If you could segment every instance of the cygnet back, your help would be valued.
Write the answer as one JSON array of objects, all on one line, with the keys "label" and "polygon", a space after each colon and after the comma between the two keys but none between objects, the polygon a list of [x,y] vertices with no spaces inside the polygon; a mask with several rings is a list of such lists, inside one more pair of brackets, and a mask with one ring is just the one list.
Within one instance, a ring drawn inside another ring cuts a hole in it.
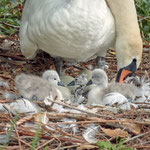
[{"label": "cygnet back", "polygon": [[128,84],[122,83],[123,84],[117,83],[109,83],[107,89],[106,87],[105,93],[117,92],[123,95],[129,100],[134,100],[136,95],[137,89],[137,87],[132,84]]},{"label": "cygnet back", "polygon": [[51,97],[55,98],[57,95],[57,99],[58,98],[62,99],[62,96],[58,89],[56,88],[52,85],[51,85],[45,80],[37,76],[32,75],[28,75],[23,73],[21,74],[16,76],[15,81],[15,85],[20,94],[20,95],[29,100],[44,100],[44,98],[51,95]]}]

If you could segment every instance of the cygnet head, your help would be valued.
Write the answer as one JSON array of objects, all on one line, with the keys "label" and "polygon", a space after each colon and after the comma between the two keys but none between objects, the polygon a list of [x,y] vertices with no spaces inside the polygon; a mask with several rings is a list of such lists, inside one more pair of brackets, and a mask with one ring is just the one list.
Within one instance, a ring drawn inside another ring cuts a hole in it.
[{"label": "cygnet head", "polygon": [[85,86],[87,82],[87,78],[86,74],[82,74],[78,76],[74,79],[74,80],[67,85],[68,86],[73,86],[78,85]]},{"label": "cygnet head", "polygon": [[[92,84],[95,84],[103,88],[106,88],[108,84],[108,79],[107,75],[105,71],[101,69],[95,69],[92,73],[92,80],[91,78]],[[86,84],[88,85],[88,84],[90,81]]]},{"label": "cygnet head", "polygon": [[43,79],[48,81],[49,83],[53,85],[57,85],[64,86],[64,85],[61,81],[59,77],[59,76],[55,70],[48,70],[44,72],[42,76]]}]

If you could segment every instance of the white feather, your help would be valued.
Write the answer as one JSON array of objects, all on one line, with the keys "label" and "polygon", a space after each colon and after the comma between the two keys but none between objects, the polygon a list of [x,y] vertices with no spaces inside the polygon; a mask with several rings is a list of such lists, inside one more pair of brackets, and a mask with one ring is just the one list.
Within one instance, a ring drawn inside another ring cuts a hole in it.
[{"label": "white feather", "polygon": [[93,124],[82,132],[84,133],[82,134],[85,140],[90,143],[96,143],[97,142],[96,135],[98,131],[99,127],[100,126],[94,125]]},{"label": "white feather", "polygon": [[[61,124],[60,122],[59,127],[60,127],[64,129],[68,130],[72,129],[74,135],[75,134],[78,132],[78,128],[76,124]],[[66,122],[76,122],[76,119],[64,118],[59,121]]]},{"label": "white feather", "polygon": [[148,99],[150,98],[150,81],[149,77],[146,77],[146,75],[141,77],[138,76],[134,77],[130,77],[126,79],[126,82],[134,85],[137,86],[136,96],[139,98],[135,99],[135,102],[143,102]]},{"label": "white feather", "polygon": [[10,141],[10,137],[8,140],[8,135],[4,134],[1,134],[0,137],[0,144],[5,144],[9,142]]},{"label": "white feather", "polygon": [[[82,104],[78,105],[77,108],[79,108],[81,110],[88,110],[88,108],[87,108]],[[70,111],[68,112],[73,113],[80,113],[82,112],[74,109],[70,109]]]},{"label": "white feather", "polygon": [[[55,103],[52,105],[52,102],[47,99],[51,99],[51,97],[46,97],[44,100],[45,105],[49,106],[53,105],[52,106],[53,110],[54,108],[57,112],[61,113],[66,112],[68,112],[68,110],[63,108],[63,106],[56,103]],[[53,100],[53,99],[52,98],[52,100]]]},{"label": "white feather", "polygon": [[0,112],[2,112],[6,111],[6,110],[0,102]]},{"label": "white feather", "polygon": [[111,106],[115,104],[120,105],[128,102],[127,98],[123,95],[119,93],[115,92],[111,92],[113,93],[106,94],[103,99],[104,105],[110,105]]},{"label": "white feather", "polygon": [[0,79],[0,86],[2,86],[6,88],[9,88],[9,86],[8,82],[6,82]]},{"label": "white feather", "polygon": [[14,112],[14,113],[18,112],[16,113],[32,113],[30,114],[35,113],[39,112],[38,111],[38,110],[37,106],[30,101],[25,99],[22,99],[18,100],[15,102],[10,103],[9,108],[10,106],[10,111]]},{"label": "white feather", "polygon": [[122,110],[131,110],[133,107],[134,109],[138,108],[138,105],[137,105],[133,103],[128,102],[126,103],[121,105],[118,107]]},{"label": "white feather", "polygon": [[18,98],[18,95],[10,93],[11,92],[6,91],[4,94],[4,98],[8,100],[14,100]]}]

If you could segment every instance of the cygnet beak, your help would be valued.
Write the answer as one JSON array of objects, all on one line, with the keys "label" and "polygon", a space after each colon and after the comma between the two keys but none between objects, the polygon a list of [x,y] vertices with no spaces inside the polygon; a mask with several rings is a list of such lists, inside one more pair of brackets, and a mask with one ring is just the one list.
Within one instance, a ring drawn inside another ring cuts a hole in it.
[{"label": "cygnet beak", "polygon": [[88,86],[90,85],[93,84],[92,80],[89,80],[87,84],[85,85]]},{"label": "cygnet beak", "polygon": [[56,85],[61,86],[65,87],[64,83],[62,81],[58,81],[58,84]]},{"label": "cygnet beak", "polygon": [[67,86],[75,86],[75,81],[74,80],[70,82]]},{"label": "cygnet beak", "polygon": [[133,59],[133,60],[128,66],[124,67],[119,70],[117,75],[116,82],[123,83],[124,83],[124,81],[128,76],[132,76],[133,74],[137,69],[137,63],[136,65],[137,60],[135,59]]}]

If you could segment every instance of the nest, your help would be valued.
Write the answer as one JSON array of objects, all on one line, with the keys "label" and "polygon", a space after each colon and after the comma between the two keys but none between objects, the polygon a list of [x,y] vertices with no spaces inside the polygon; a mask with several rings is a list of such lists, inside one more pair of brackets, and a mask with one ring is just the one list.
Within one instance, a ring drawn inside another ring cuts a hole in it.
[{"label": "nest", "polygon": [[[112,108],[104,106],[90,106],[87,111],[76,106],[67,104],[63,102],[58,102],[55,100],[49,100],[54,104],[62,105],[64,108],[78,111],[79,113],[68,112],[58,113],[56,110],[52,109],[52,105],[48,107],[41,102],[36,102],[42,109],[41,113],[31,114],[17,114],[13,113],[6,106],[7,113],[0,112],[0,147],[4,149],[37,149],[35,150],[44,149],[75,149],[79,150],[86,149],[99,149],[101,141],[107,142],[105,144],[109,141],[112,147],[118,145],[118,140],[122,147],[138,149],[150,149],[150,108],[149,103],[142,103],[138,109],[132,109],[128,111],[122,111],[116,108]],[[7,43],[4,48],[2,45],[5,39],[1,39],[0,43],[0,77],[3,81],[7,82],[9,86],[0,86],[0,103],[5,106],[13,101],[6,99],[3,96],[6,90],[16,95],[17,92],[14,86],[14,79],[16,75],[22,72],[40,75],[44,71],[48,69],[55,69],[53,59],[47,54],[43,52],[38,54],[34,60],[26,60],[22,55],[20,51],[20,47],[16,36],[7,38],[8,45]],[[143,54],[143,59],[141,65],[135,74],[142,77],[146,72],[150,77],[150,51],[146,50]],[[115,77],[117,72],[116,62],[116,58],[114,54],[114,51],[110,50],[106,57],[106,62],[108,63],[109,69],[108,76],[112,81]],[[71,76],[77,76],[80,70],[80,66],[87,69],[89,65],[95,66],[95,59],[86,63],[81,63],[74,66],[68,67],[64,61],[64,67],[65,73]],[[12,44],[9,44],[10,40]]]}]

